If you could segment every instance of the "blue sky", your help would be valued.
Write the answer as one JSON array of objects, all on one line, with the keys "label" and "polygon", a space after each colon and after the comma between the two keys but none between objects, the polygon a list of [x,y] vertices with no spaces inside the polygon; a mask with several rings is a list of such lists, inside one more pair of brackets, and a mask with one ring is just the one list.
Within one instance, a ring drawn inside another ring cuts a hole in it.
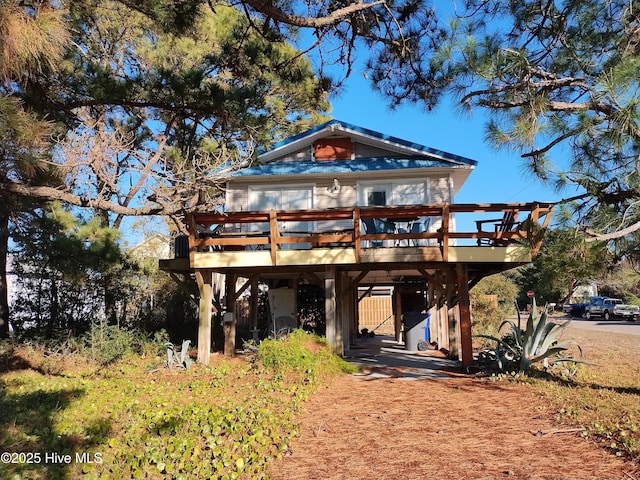
[{"label": "blue sky", "polygon": [[458,203],[555,201],[572,194],[566,191],[560,193],[543,184],[524,168],[524,162],[517,152],[495,149],[484,142],[484,112],[476,112],[471,116],[459,112],[451,102],[444,102],[431,112],[424,111],[419,105],[402,107],[391,111],[381,96],[372,90],[367,80],[355,73],[347,82],[340,96],[331,100],[333,107],[331,114],[334,118],[430,147],[477,160],[478,164],[454,200]]}]

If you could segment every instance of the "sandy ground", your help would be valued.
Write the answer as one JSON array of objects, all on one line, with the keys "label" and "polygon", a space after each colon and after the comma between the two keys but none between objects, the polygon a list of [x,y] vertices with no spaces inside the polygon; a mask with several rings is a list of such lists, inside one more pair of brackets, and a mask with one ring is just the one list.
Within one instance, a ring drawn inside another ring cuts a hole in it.
[{"label": "sandy ground", "polygon": [[313,397],[300,415],[301,431],[282,460],[275,463],[267,474],[274,479],[471,479],[635,479],[638,472],[629,464],[580,436],[580,432],[556,424],[547,402],[524,385],[496,382],[448,372],[438,378],[416,377],[409,367],[384,368],[385,375],[379,375],[376,366],[366,375],[341,377]]}]

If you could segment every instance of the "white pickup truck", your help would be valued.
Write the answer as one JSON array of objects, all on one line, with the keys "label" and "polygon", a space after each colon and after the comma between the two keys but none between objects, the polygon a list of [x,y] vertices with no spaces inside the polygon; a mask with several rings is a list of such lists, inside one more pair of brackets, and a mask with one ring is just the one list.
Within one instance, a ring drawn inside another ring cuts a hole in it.
[{"label": "white pickup truck", "polygon": [[615,305],[613,315],[617,318],[622,318],[626,320],[633,321],[638,321],[640,318],[640,306],[636,305],[626,304],[620,305]]}]

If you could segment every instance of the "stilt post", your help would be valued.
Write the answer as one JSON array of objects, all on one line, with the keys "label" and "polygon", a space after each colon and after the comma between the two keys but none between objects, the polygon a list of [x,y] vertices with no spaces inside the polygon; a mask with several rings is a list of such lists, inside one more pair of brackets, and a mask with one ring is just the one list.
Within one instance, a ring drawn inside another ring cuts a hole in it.
[{"label": "stilt post", "polygon": [[213,275],[211,271],[205,270],[197,270],[195,273],[199,291],[199,317],[197,355],[197,361],[205,365],[209,365],[211,348],[211,324],[213,300],[213,294],[212,285]]}]

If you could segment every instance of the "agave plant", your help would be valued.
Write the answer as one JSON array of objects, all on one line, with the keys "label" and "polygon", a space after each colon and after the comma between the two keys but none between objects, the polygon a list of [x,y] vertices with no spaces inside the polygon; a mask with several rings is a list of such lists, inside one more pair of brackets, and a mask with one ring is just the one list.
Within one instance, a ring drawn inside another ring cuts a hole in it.
[{"label": "agave plant", "polygon": [[548,357],[557,356],[553,359],[554,363],[567,361],[583,363],[589,363],[580,359],[558,356],[562,352],[567,350],[572,346],[576,346],[582,352],[580,346],[572,340],[560,340],[561,335],[571,320],[565,322],[561,324],[553,321],[547,322],[547,307],[540,316],[537,311],[536,301],[534,297],[531,311],[524,331],[520,327],[520,318],[518,313],[518,325],[508,319],[500,325],[499,333],[506,324],[510,327],[510,332],[501,338],[488,335],[476,335],[496,342],[496,349],[492,352],[498,367],[502,371],[509,371],[517,369],[522,372],[529,371],[534,363],[542,361],[547,362]]}]

